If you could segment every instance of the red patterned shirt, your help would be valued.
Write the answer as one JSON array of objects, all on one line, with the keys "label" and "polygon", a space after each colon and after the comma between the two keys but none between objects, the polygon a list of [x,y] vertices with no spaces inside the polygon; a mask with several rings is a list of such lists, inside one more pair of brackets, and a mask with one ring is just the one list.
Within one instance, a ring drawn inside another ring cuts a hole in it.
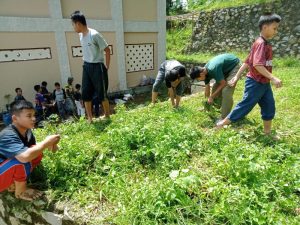
[{"label": "red patterned shirt", "polygon": [[270,82],[270,80],[264,76],[259,73],[255,68],[255,66],[264,66],[271,74],[272,72],[272,47],[264,38],[260,36],[253,44],[250,53],[247,58],[245,62],[249,67],[249,71],[247,75],[247,77],[249,77],[260,83],[266,83]]}]

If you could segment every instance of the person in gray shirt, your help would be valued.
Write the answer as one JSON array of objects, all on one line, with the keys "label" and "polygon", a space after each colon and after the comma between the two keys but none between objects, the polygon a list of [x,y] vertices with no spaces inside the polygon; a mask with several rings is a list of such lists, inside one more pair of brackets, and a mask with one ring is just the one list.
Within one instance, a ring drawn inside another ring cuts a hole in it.
[{"label": "person in gray shirt", "polygon": [[179,103],[184,90],[183,91],[183,86],[182,81],[186,75],[186,70],[184,66],[179,62],[175,60],[166,60],[166,61],[162,63],[159,69],[152,91],[152,104],[155,104],[157,96],[158,96],[158,92],[163,83],[165,82],[166,86],[167,86],[171,101],[172,106],[176,108],[179,106]]},{"label": "person in gray shirt", "polygon": [[[84,65],[83,63],[82,90],[82,98],[84,102],[86,110],[87,117],[89,122],[92,123],[92,99],[95,93],[97,95],[102,104],[105,116],[101,117],[106,119],[110,117],[109,103],[107,94],[108,86],[108,71],[110,63],[110,49],[107,43],[101,34],[95,30],[88,27],[86,21],[85,17],[81,11],[75,11],[71,16],[72,24],[75,32],[79,33],[80,40],[82,48]],[[104,51],[105,53],[105,61],[104,58]]]}]

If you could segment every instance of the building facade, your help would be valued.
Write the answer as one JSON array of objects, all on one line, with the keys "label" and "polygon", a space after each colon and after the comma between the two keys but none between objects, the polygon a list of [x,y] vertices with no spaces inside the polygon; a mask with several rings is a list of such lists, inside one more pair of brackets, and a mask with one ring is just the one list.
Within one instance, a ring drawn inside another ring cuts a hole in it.
[{"label": "building facade", "polygon": [[86,16],[88,26],[97,30],[102,34],[110,46],[111,50],[111,62],[109,71],[109,92],[121,91],[138,85],[144,75],[154,77],[161,63],[165,60],[166,44],[165,12],[166,5],[165,1],[159,0],[51,0],[0,0],[0,111],[5,109],[5,104],[12,101],[15,95],[14,89],[18,87],[22,88],[24,97],[33,102],[34,96],[33,86],[47,80],[49,92],[54,89],[54,82],[59,82],[64,86],[69,76],[74,76],[74,83],[81,83],[82,69],[82,54],[78,34],[74,32],[69,15],[76,10],[82,11]]}]

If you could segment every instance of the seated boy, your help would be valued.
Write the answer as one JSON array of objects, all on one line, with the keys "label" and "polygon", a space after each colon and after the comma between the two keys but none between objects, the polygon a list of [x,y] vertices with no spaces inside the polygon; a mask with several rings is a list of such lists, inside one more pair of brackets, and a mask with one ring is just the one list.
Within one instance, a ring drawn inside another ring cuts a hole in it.
[{"label": "seated boy", "polygon": [[66,96],[65,90],[61,88],[60,83],[56,82],[55,83],[55,88],[52,95],[54,100],[57,107],[57,109],[62,120],[66,119],[66,108],[65,104]]},{"label": "seated boy", "polygon": [[23,97],[22,93],[22,89],[18,87],[18,88],[15,89],[16,94],[15,101],[23,100],[27,100]]},{"label": "seated boy", "polygon": [[186,70],[184,66],[179,62],[175,60],[168,60],[164,62],[161,65],[154,83],[152,93],[152,103],[155,104],[159,89],[164,81],[168,89],[171,100],[171,103],[174,108],[178,107],[179,105],[180,100],[184,90],[183,91],[183,86],[182,81],[186,75]]},{"label": "seated boy", "polygon": [[14,193],[16,198],[31,201],[41,196],[43,192],[33,189],[27,188],[26,185],[28,177],[32,171],[41,161],[43,151],[48,148],[50,150],[55,151],[58,149],[57,145],[60,139],[60,135],[51,135],[47,137],[41,142],[37,144],[31,129],[34,128],[36,118],[35,117],[35,110],[33,104],[27,101],[22,100],[11,103],[12,124],[1,131],[0,136],[0,192],[7,190]]},{"label": "seated boy", "polygon": [[261,109],[261,117],[263,121],[264,131],[265,135],[270,135],[272,122],[275,115],[275,102],[270,82],[274,84],[276,88],[280,88],[282,85],[282,81],[273,75],[272,70],[272,47],[268,40],[272,39],[277,33],[279,24],[281,20],[280,16],[276,14],[267,14],[260,17],[259,22],[260,35],[253,44],[250,53],[245,62],[231,82],[233,87],[235,85],[244,70],[249,69],[246,80],[243,99],[239,102],[233,110],[224,120],[220,121],[216,126],[220,128],[233,122],[235,122],[245,117],[253,108],[257,103]]},{"label": "seated boy", "polygon": [[37,120],[37,124],[41,121],[45,119],[46,117],[50,116],[51,112],[51,109],[49,108],[53,107],[53,105],[52,103],[48,104],[46,100],[42,94],[42,89],[40,85],[36,85],[35,84],[34,89],[36,92],[35,97],[35,101],[36,105],[35,108],[37,115],[36,114]]}]

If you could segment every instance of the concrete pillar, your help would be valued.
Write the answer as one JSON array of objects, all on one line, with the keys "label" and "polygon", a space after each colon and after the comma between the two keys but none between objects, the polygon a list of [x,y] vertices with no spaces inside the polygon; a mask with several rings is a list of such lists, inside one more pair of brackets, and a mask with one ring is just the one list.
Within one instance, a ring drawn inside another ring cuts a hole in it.
[{"label": "concrete pillar", "polygon": [[158,33],[158,67],[166,58],[166,1],[158,0],[157,1],[157,15]]},{"label": "concrete pillar", "polygon": [[118,70],[119,86],[120,90],[126,90],[127,88],[126,74],[125,55],[124,31],[123,12],[123,4],[122,0],[111,0],[111,9],[112,19],[114,23],[115,27],[116,42],[117,60]]},{"label": "concrete pillar", "polygon": [[[65,31],[62,29],[61,31],[57,26],[55,33],[55,37],[56,41],[58,58],[61,76],[61,82],[64,86],[67,82],[67,77],[71,76],[69,59],[68,56],[68,49]],[[48,3],[50,11],[50,15],[52,19],[62,20],[63,18],[62,19],[61,1],[59,0],[48,0]]]}]

